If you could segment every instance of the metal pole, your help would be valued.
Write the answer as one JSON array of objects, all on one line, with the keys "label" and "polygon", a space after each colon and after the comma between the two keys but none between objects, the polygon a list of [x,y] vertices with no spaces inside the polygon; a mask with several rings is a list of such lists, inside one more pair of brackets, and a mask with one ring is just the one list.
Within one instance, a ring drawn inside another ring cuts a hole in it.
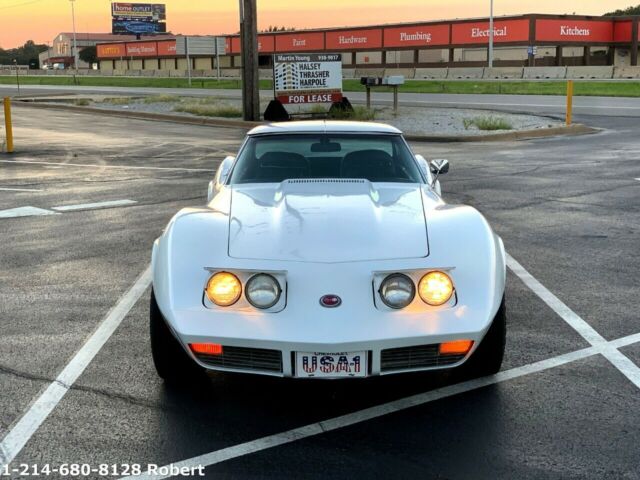
[{"label": "metal pole", "polygon": [[75,0],[69,0],[71,4],[72,13],[73,33],[73,45],[74,65],[76,73],[77,75],[78,71],[78,64],[79,60],[78,56],[77,43],[76,29],[75,18],[75,11],[74,4]]},{"label": "metal pole", "polygon": [[494,21],[493,4],[493,0],[490,0],[490,10],[489,33],[489,48],[488,57],[489,68],[493,68],[494,54]]},{"label": "metal pole", "polygon": [[187,64],[188,80],[188,84],[190,88],[192,85],[191,66],[191,62],[189,54],[189,49],[188,36],[185,36],[185,48]]},{"label": "metal pole", "polygon": [[9,97],[4,97],[4,110],[6,133],[6,141],[7,153],[14,153],[13,134],[12,128],[11,107],[11,101]]},{"label": "metal pole", "polygon": [[18,95],[20,95],[20,85],[19,74],[19,70],[16,59],[13,60],[16,71],[16,81],[17,85]]}]

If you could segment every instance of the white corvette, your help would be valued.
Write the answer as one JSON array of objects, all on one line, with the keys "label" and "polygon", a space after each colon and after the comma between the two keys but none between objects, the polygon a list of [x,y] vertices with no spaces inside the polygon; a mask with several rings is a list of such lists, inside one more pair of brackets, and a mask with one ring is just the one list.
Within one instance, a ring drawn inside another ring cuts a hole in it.
[{"label": "white corvette", "polygon": [[476,376],[498,372],[505,348],[505,254],[502,242],[479,212],[469,206],[447,205],[441,198],[438,176],[449,169],[446,159],[430,162],[413,153],[397,128],[379,124],[319,121],[260,126],[250,131],[237,156],[224,159],[211,183],[207,207],[180,210],[154,244],[152,257],[153,283],[150,312],[152,353],[157,371],[164,380],[178,382],[207,370],[213,370],[301,378],[352,378],[458,367],[462,365]]}]

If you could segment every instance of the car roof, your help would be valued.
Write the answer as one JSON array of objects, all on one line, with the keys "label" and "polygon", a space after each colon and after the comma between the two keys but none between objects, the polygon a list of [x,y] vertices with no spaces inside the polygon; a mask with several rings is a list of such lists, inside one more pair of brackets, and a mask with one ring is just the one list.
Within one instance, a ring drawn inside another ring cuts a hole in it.
[{"label": "car roof", "polygon": [[299,121],[291,122],[273,123],[256,127],[249,132],[248,135],[282,134],[291,133],[363,133],[400,134],[403,132],[392,126],[380,123],[364,122],[342,121],[329,121],[321,120],[319,121]]}]

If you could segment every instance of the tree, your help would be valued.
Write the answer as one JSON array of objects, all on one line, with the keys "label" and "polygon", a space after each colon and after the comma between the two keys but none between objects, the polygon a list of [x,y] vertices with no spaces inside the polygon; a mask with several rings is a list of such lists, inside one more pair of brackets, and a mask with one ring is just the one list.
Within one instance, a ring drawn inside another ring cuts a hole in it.
[{"label": "tree", "polygon": [[625,9],[621,9],[611,12],[605,14],[605,16],[617,16],[636,15],[640,15],[640,5],[636,5],[638,6],[632,6]]},{"label": "tree", "polygon": [[29,40],[22,46],[17,48],[6,50],[0,49],[0,65],[12,65],[15,60],[18,65],[33,65],[37,67],[39,64],[39,54],[47,50],[47,45],[37,44],[31,40]]},{"label": "tree", "polygon": [[270,32],[289,31],[295,31],[295,28],[289,28],[284,26],[280,27],[276,26],[270,26],[267,28],[260,31],[263,32]]},{"label": "tree", "polygon": [[97,62],[97,46],[90,46],[83,49],[79,51],[79,59],[91,65]]}]

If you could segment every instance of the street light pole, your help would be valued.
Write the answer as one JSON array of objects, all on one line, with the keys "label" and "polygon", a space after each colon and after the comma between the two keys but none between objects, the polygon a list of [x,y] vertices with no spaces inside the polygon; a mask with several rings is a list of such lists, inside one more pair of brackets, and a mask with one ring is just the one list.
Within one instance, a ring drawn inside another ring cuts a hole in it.
[{"label": "street light pole", "polygon": [[489,33],[489,45],[488,58],[489,68],[493,68],[494,54],[494,25],[493,0],[490,0],[490,10]]},{"label": "street light pole", "polygon": [[72,15],[73,33],[73,43],[74,65],[76,73],[77,75],[78,71],[78,62],[79,62],[77,46],[76,28],[75,19],[75,10],[74,6],[75,0],[69,0],[71,4]]}]

